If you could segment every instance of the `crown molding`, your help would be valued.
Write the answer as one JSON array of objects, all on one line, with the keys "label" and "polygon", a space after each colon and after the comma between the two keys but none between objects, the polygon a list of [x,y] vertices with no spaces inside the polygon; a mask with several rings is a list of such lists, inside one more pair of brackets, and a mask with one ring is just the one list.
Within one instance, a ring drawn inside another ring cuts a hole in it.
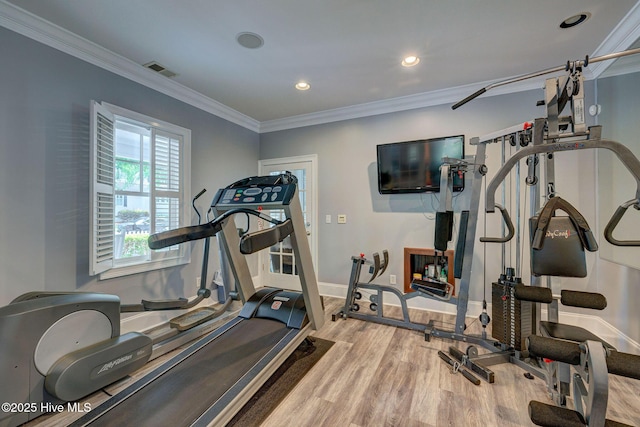
[{"label": "crown molding", "polygon": [[[457,102],[472,93],[497,81],[490,81],[344,107],[307,114],[260,122],[176,82],[145,68],[141,65],[127,59],[3,0],[0,0],[0,25],[25,36],[162,93],[226,120],[258,133],[264,133],[391,113]],[[594,52],[592,57],[625,50],[640,37],[640,0],[627,14],[603,42]],[[542,88],[544,84],[544,78],[537,78],[498,87],[481,96],[488,97]],[[588,80],[596,78],[605,71],[613,60],[589,65],[585,72],[585,76]]]},{"label": "crown molding", "polygon": [[114,53],[67,30],[49,22],[10,3],[0,0],[0,25],[22,35],[121,76],[224,119],[258,133],[259,125],[258,121],[161,75],[147,69],[141,65]]},{"label": "crown molding", "polygon": [[[344,107],[307,114],[260,122],[260,133],[264,133],[302,127],[385,114],[447,104],[452,104],[481,89],[497,81],[489,81],[450,88],[383,100]],[[542,88],[544,79],[531,79],[526,81],[512,84],[507,87],[503,86],[490,91],[480,97],[488,97]]]},{"label": "crown molding", "polygon": [[[612,53],[624,51],[634,44],[640,37],[640,0],[634,6],[617,25],[614,29],[594,52],[592,56],[596,57]],[[616,59],[600,62],[588,66],[595,78],[599,77]]]}]

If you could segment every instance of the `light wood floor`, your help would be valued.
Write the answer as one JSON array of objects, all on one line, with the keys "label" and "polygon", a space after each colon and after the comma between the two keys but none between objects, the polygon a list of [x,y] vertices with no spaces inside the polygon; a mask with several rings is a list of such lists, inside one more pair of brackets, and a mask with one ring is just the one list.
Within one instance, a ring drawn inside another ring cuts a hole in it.
[{"label": "light wood floor", "polygon": [[[482,382],[480,386],[473,385],[460,374],[453,374],[447,365],[437,355],[438,350],[447,351],[452,344],[465,351],[467,344],[433,337],[429,342],[418,332],[352,319],[331,321],[331,315],[341,308],[343,300],[325,297],[326,325],[312,335],[336,342],[333,346],[260,426],[265,427],[294,427],[455,426],[497,426],[501,427],[533,425],[528,418],[528,402],[533,399],[548,403],[545,385],[541,379],[529,380],[523,376],[524,371],[512,364],[497,365],[492,367],[496,377],[494,385]],[[640,427],[640,382],[610,375],[608,418]],[[434,320],[437,327],[450,330],[455,319],[450,315],[411,310],[411,320],[423,323]],[[81,414],[43,415],[26,426],[64,426]],[[99,392],[83,400],[95,407],[109,397]],[[133,375],[134,379],[161,363],[170,355],[166,355],[149,363],[145,368]],[[469,333],[480,333],[480,322],[469,319]],[[108,391],[112,394],[127,386],[130,381],[108,387]],[[393,315],[393,308],[385,308],[385,314]]]},{"label": "light wood floor", "polygon": [[[434,338],[427,343],[419,332],[351,319],[331,321],[331,313],[335,313],[343,305],[343,300],[325,298],[327,322],[324,327],[312,335],[336,342],[332,348],[291,392],[286,399],[263,423],[261,427],[304,426],[362,426],[532,426],[528,414],[528,402],[533,399],[548,403],[545,384],[541,379],[528,380],[524,376],[525,371],[511,363],[491,367],[495,374],[495,383],[490,384],[483,381],[480,386],[475,386],[460,374],[452,374],[448,366],[437,355],[438,350],[447,351],[452,344],[465,351],[467,344]],[[640,427],[640,382],[610,375],[608,418]],[[436,326],[449,330],[455,320],[454,316],[411,310],[411,320],[424,323],[434,319]],[[469,321],[468,331],[480,333],[479,322]],[[392,310],[385,309],[385,315],[392,314]]]}]

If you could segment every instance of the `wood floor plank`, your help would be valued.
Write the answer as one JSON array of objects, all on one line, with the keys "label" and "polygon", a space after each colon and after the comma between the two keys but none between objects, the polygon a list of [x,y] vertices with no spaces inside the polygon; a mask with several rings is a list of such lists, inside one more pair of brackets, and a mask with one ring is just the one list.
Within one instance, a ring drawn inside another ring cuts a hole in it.
[{"label": "wood floor plank", "polygon": [[[476,387],[459,373],[454,373],[437,355],[438,350],[447,351],[452,344],[465,353],[468,343],[432,337],[428,342],[420,332],[351,319],[338,319],[333,323],[330,316],[341,308],[345,301],[335,298],[324,298],[326,324],[312,335],[336,342],[269,416],[261,423],[261,427],[281,427],[286,426],[307,427],[411,427],[472,426],[526,427],[533,426],[528,415],[528,401],[533,400],[550,403],[544,382],[538,378],[531,380],[525,378],[523,369],[508,363],[491,366],[496,378],[494,385],[483,381]],[[608,418],[640,427],[640,381],[610,375]],[[439,329],[450,330],[454,328],[455,316],[410,309],[411,321],[423,323],[433,320]],[[69,420],[45,415],[27,426],[65,426]],[[469,318],[467,333],[480,334],[482,329],[478,320]],[[90,397],[87,401],[96,402],[107,399],[103,392]],[[396,307],[388,307],[384,312],[399,316],[401,310]],[[490,325],[487,331],[490,337]]]}]

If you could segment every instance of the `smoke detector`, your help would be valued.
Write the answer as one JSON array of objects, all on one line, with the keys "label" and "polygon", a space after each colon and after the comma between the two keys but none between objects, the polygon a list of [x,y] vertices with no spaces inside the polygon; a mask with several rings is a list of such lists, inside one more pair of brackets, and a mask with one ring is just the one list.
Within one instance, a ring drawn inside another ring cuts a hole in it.
[{"label": "smoke detector", "polygon": [[160,64],[154,61],[144,64],[145,67],[150,69],[166,77],[167,77],[171,78],[176,76],[177,74],[176,73],[169,70],[167,68]]}]

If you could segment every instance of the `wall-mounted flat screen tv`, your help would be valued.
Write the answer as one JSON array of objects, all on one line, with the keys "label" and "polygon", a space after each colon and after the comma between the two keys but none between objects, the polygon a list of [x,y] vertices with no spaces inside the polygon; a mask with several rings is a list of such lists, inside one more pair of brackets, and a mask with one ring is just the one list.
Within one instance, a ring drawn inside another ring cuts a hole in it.
[{"label": "wall-mounted flat screen tv", "polygon": [[[437,192],[440,188],[440,169],[443,157],[464,159],[464,135],[446,137],[383,144],[377,145],[378,189],[381,194],[406,193]],[[455,176],[453,182],[453,191],[462,191],[464,187],[464,177]]]}]

